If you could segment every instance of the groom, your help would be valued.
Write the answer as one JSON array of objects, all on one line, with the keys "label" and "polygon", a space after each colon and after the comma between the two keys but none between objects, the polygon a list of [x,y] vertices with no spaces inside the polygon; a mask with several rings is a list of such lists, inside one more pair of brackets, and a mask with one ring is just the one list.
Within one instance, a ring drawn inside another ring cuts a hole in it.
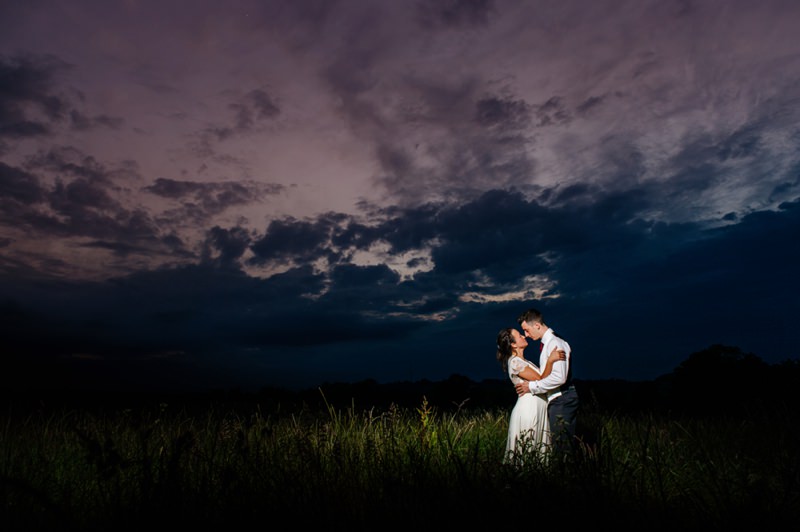
[{"label": "groom", "polygon": [[557,336],[543,321],[541,312],[535,309],[529,309],[519,316],[518,321],[526,336],[534,340],[541,340],[540,368],[545,366],[549,353],[556,347],[566,352],[566,361],[555,361],[549,376],[537,381],[525,381],[515,385],[519,396],[529,393],[538,394],[546,394],[548,403],[548,419],[550,427],[552,448],[556,454],[568,452],[574,444],[578,403],[578,394],[572,382],[571,361],[571,348],[565,340]]}]

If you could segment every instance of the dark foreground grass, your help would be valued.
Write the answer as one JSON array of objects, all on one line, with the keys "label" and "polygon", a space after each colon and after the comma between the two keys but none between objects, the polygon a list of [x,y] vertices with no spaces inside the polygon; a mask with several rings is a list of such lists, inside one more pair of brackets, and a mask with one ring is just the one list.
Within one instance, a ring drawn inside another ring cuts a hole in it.
[{"label": "dark foreground grass", "polygon": [[165,404],[128,408],[80,408],[15,410],[10,407],[0,427],[0,527],[4,530],[145,530],[153,526],[203,530],[253,526],[268,530],[288,521],[296,526],[359,530],[476,526],[488,522],[497,526],[548,527],[663,530],[757,528],[800,522],[800,430],[795,413],[778,409],[765,414],[724,418],[684,419],[646,414],[620,415],[585,406],[580,416],[581,436],[575,455],[567,461],[530,459],[518,467],[503,462],[508,409],[436,409],[423,400],[416,408],[311,408],[294,405],[291,409],[255,404],[245,408],[210,404],[201,409]]}]

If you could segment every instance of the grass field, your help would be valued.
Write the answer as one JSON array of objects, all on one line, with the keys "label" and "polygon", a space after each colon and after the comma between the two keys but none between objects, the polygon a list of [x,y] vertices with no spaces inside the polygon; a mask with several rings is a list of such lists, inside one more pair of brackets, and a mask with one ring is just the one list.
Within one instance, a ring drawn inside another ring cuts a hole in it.
[{"label": "grass field", "polygon": [[588,402],[581,408],[578,450],[570,460],[528,460],[522,467],[502,463],[509,408],[438,408],[422,397],[417,406],[358,407],[330,405],[321,390],[322,405],[240,402],[104,404],[98,401],[90,406],[10,406],[0,414],[0,487],[3,530],[141,530],[155,525],[185,529],[227,529],[255,524],[269,530],[286,521],[298,526],[329,526],[350,530],[474,525],[487,522],[502,526],[598,526],[641,530],[723,529],[774,526],[800,522],[800,425],[795,412],[777,407],[759,415],[694,419],[645,413],[627,414],[606,411]]}]

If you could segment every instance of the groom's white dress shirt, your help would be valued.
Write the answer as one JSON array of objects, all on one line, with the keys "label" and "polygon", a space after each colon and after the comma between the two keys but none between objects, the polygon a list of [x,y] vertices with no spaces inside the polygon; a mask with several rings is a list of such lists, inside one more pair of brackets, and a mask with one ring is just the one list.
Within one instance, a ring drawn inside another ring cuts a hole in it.
[{"label": "groom's white dress shirt", "polygon": [[547,361],[553,349],[557,347],[566,352],[566,361],[558,360],[554,362],[551,372],[547,377],[537,381],[529,381],[529,387],[532,394],[547,394],[547,398],[548,402],[561,395],[560,386],[565,383],[568,375],[571,351],[569,344],[564,340],[556,336],[551,328],[548,328],[541,339],[542,347],[539,366],[543,371]]}]

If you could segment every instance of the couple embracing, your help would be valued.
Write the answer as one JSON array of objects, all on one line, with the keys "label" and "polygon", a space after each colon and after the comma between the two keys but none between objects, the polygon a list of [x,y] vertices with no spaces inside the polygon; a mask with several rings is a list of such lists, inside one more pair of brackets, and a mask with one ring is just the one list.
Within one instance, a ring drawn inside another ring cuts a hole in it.
[{"label": "couple embracing", "polygon": [[[543,457],[552,453],[564,456],[574,444],[578,403],[578,394],[572,382],[571,351],[569,344],[544,323],[541,312],[535,309],[528,309],[518,319],[522,332],[514,328],[507,328],[500,331],[497,340],[497,358],[515,386],[518,398],[510,416],[505,458],[509,461],[518,462],[531,452]],[[539,366],[524,358],[524,350],[528,345],[527,338],[540,342]]]}]

